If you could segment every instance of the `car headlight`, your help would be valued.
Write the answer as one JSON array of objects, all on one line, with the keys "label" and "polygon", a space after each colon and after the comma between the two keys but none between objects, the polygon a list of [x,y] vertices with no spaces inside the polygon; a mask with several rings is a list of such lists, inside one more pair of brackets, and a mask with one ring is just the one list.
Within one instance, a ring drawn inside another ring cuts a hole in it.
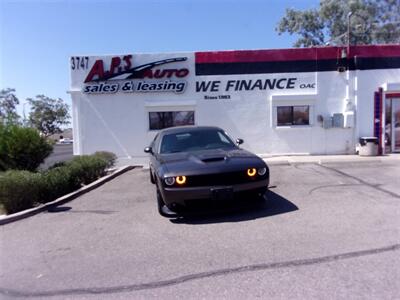
[{"label": "car headlight", "polygon": [[182,185],[186,183],[186,176],[177,176],[176,178],[176,182],[180,185]]},{"label": "car headlight", "polygon": [[172,186],[175,182],[175,178],[173,177],[168,177],[164,179],[164,181],[168,186]]},{"label": "car headlight", "polygon": [[264,166],[263,168],[259,168],[257,171],[258,175],[262,176],[266,174],[267,170]]},{"label": "car headlight", "polygon": [[256,175],[256,171],[257,172],[255,168],[250,168],[248,169],[247,170],[247,175],[250,177],[254,177]]}]

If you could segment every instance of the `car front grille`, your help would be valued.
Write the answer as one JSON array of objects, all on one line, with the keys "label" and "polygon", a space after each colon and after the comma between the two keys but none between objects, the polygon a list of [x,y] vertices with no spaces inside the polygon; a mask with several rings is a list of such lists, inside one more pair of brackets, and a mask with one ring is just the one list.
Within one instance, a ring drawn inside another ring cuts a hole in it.
[{"label": "car front grille", "polygon": [[253,177],[249,177],[244,169],[244,171],[215,174],[211,174],[192,176],[187,176],[187,187],[212,186],[225,186],[238,184],[247,183],[259,180],[267,177],[267,174],[263,176],[257,175]]}]

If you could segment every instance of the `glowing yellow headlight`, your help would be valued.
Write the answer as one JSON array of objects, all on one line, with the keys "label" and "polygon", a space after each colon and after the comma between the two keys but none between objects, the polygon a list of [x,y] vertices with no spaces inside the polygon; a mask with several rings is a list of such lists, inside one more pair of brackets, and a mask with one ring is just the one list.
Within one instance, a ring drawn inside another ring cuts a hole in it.
[{"label": "glowing yellow headlight", "polygon": [[186,176],[177,176],[176,178],[176,182],[181,185],[185,184],[186,180]]},{"label": "glowing yellow headlight", "polygon": [[256,175],[256,169],[254,168],[251,168],[247,169],[247,175],[251,177],[252,177]]}]

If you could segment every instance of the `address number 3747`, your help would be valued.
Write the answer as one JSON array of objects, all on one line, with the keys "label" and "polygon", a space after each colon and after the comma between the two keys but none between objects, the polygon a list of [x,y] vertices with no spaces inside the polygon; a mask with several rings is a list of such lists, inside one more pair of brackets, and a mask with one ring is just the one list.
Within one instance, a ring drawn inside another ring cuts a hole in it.
[{"label": "address number 3747", "polygon": [[71,57],[71,62],[70,60],[71,65],[71,69],[74,70],[87,70],[88,68],[89,57],[85,56],[86,57],[81,57],[77,56],[75,57]]}]

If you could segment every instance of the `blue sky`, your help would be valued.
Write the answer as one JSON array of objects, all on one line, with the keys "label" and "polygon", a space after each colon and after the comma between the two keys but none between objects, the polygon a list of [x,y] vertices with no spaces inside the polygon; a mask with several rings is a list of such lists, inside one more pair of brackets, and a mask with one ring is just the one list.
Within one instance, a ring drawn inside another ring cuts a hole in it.
[{"label": "blue sky", "polygon": [[0,88],[12,87],[16,89],[18,98],[23,103],[27,97],[33,97],[39,93],[50,97],[61,98],[70,103],[69,95],[65,93],[69,87],[69,55],[120,54],[142,52],[163,52],[209,50],[290,48],[296,37],[285,35],[279,36],[275,31],[275,27],[287,8],[306,9],[318,6],[319,1],[315,0],[220,0],[165,0],[153,1],[149,0],[113,1],[72,0],[56,1],[16,1],[0,0]]}]

